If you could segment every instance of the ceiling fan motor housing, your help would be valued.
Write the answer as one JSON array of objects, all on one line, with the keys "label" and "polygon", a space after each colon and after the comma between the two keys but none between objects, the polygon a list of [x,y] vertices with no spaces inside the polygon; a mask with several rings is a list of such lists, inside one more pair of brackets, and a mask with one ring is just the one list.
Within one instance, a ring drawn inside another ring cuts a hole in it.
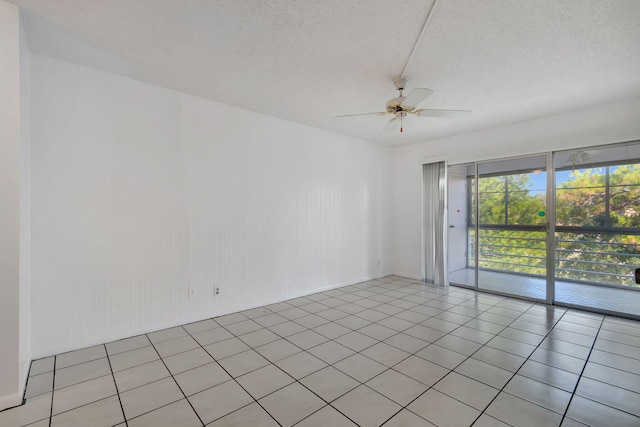
[{"label": "ceiling fan motor housing", "polygon": [[398,77],[393,82],[396,89],[401,92],[399,96],[388,101],[386,105],[386,112],[394,114],[400,112],[406,112],[411,110],[402,105],[406,97],[402,95],[402,92],[405,88],[407,83],[406,79],[402,77]]},{"label": "ceiling fan motor housing", "polygon": [[405,78],[401,77],[397,78],[396,78],[393,83],[397,90],[402,91],[405,89],[407,81]]},{"label": "ceiling fan motor housing", "polygon": [[405,98],[404,96],[399,96],[388,101],[386,105],[386,108],[387,112],[391,113],[395,113],[401,111],[405,110],[404,109],[402,104]]}]

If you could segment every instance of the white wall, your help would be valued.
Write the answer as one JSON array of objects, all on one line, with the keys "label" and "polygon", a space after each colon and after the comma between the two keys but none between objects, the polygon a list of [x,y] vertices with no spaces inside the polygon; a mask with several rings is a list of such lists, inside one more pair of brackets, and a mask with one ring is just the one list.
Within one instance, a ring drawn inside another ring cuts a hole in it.
[{"label": "white wall", "polygon": [[392,221],[392,239],[393,273],[421,280],[421,219],[422,163],[445,160],[451,163],[460,163],[579,147],[640,139],[640,96],[621,101],[508,125],[439,139],[395,149],[393,154]]},{"label": "white wall", "polygon": [[30,321],[31,295],[30,283],[31,269],[30,259],[31,253],[31,160],[31,106],[30,102],[31,96],[31,57],[26,32],[21,19],[20,22],[19,34],[20,76],[20,158],[19,165],[20,171],[19,175],[20,189],[20,258],[19,262],[20,280],[19,303],[19,362],[20,366],[19,379],[20,386],[25,387],[31,360],[31,342],[30,331],[31,325]]},{"label": "white wall", "polygon": [[[28,103],[24,103],[23,97],[28,98],[28,67],[29,55],[20,21],[19,11],[16,5],[0,0],[0,410],[20,404],[22,399],[29,359],[28,310],[28,276],[24,275],[28,265],[23,258],[29,251],[20,233],[27,223],[28,191],[21,189],[23,179],[28,175],[28,158],[23,157],[28,153]],[[24,319],[26,326],[20,324]]]},{"label": "white wall", "polygon": [[[35,358],[248,308],[331,287],[386,275],[391,271],[389,225],[390,149],[228,106],[42,56],[32,56],[32,349]],[[188,299],[187,287],[195,288],[197,295]],[[219,296],[212,296],[215,286],[222,288]]]}]

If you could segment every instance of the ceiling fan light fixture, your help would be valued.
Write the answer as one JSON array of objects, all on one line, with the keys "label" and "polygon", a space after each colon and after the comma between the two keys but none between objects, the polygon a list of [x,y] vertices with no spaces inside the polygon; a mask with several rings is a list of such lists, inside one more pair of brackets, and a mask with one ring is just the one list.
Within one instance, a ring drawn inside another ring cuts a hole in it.
[{"label": "ceiling fan light fixture", "polygon": [[405,97],[403,96],[398,96],[400,97],[393,98],[386,102],[386,111],[389,113],[394,114],[401,111],[404,111],[403,104]]},{"label": "ceiling fan light fixture", "polygon": [[465,110],[420,109],[416,108],[434,92],[426,88],[413,88],[405,97],[403,94],[408,82],[405,76],[408,68],[419,44],[432,17],[438,0],[433,0],[419,35],[414,45],[400,76],[393,80],[394,87],[399,91],[399,96],[391,99],[386,104],[385,111],[377,113],[364,113],[333,116],[337,118],[372,115],[386,115],[390,114],[394,116],[383,129],[381,136],[385,131],[391,122],[399,118],[400,120],[400,132],[403,132],[402,120],[407,114],[411,114],[417,117],[433,117],[454,118],[466,116],[472,112]]}]

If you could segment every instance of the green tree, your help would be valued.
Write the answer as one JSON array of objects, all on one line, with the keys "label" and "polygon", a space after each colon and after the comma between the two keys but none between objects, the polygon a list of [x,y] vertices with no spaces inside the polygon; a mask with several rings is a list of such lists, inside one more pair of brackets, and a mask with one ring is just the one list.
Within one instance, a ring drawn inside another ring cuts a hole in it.
[{"label": "green tree", "polygon": [[545,268],[545,249],[544,232],[536,232],[517,230],[499,230],[482,228],[483,226],[502,225],[542,225],[546,219],[538,214],[545,211],[544,196],[534,194],[531,190],[532,184],[529,174],[515,174],[501,176],[481,177],[478,183],[480,197],[479,214],[481,228],[479,238],[480,245],[479,260],[481,268],[532,274],[544,274]]},{"label": "green tree", "polygon": [[[636,286],[632,276],[633,269],[640,267],[640,237],[633,232],[619,233],[616,228],[640,229],[640,164],[632,165],[586,169],[572,172],[568,179],[558,184],[556,194],[556,222],[558,226],[576,227],[577,229],[556,233],[556,277],[591,282]],[[480,201],[478,210],[480,222],[479,243],[479,262],[481,268],[541,275],[546,271],[546,251],[545,232],[527,231],[508,229],[508,225],[542,225],[547,219],[538,212],[545,212],[544,194],[533,193],[530,174],[514,174],[501,176],[481,177],[478,183]],[[506,226],[506,229],[492,229],[485,226]]]},{"label": "green tree", "polygon": [[596,227],[605,225],[606,220],[605,215],[606,209],[605,205],[606,191],[606,174],[600,169],[588,169],[583,171],[575,171],[570,175],[570,179],[559,185],[556,191],[556,225],[565,226]]},{"label": "green tree", "polygon": [[632,165],[618,166],[610,175],[610,205],[612,208],[610,213],[611,217],[612,226],[617,226],[629,228],[640,228],[640,164],[638,165]]},{"label": "green tree", "polygon": [[615,228],[640,229],[640,164],[603,168],[595,168],[572,172],[568,180],[558,185],[556,200],[556,216],[558,225],[593,228],[588,232],[566,233],[556,233],[556,276],[575,280],[636,286],[632,276],[633,269],[640,267],[640,236],[634,234],[618,233]]},{"label": "green tree", "polygon": [[479,181],[480,204],[479,209],[480,225],[539,225],[544,223],[544,217],[539,216],[539,212],[545,212],[544,196],[536,195],[531,192],[532,183],[528,174],[515,174],[503,176],[481,177]]}]

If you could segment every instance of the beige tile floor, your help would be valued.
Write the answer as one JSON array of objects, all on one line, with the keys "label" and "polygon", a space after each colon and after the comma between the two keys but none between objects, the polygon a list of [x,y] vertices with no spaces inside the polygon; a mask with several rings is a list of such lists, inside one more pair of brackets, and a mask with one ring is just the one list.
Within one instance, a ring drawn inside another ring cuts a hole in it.
[{"label": "beige tile floor", "polygon": [[26,393],[26,405],[0,413],[0,426],[79,426],[381,426],[640,426],[640,322],[480,293],[461,288],[428,286],[411,280],[391,276],[304,297],[33,361]]},{"label": "beige tile floor", "polygon": [[[568,306],[575,308],[584,308],[608,314],[613,313],[620,313],[629,318],[640,319],[640,289],[634,288],[627,289],[565,281],[557,279],[555,283],[555,293],[554,300],[556,304]],[[542,278],[523,275],[485,270],[480,270],[479,283],[480,291],[484,290],[533,299],[546,300],[546,279]],[[449,284],[471,287],[475,286],[475,270],[468,268],[449,272]]]}]

